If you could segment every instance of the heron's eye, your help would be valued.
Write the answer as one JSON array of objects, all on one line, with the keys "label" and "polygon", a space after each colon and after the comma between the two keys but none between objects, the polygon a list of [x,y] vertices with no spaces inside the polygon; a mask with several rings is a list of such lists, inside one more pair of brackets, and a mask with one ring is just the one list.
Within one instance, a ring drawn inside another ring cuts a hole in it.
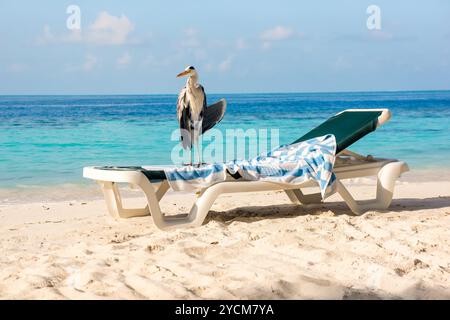
[{"label": "heron's eye", "polygon": [[189,68],[190,70],[194,70],[196,69],[192,66],[190,66]]}]

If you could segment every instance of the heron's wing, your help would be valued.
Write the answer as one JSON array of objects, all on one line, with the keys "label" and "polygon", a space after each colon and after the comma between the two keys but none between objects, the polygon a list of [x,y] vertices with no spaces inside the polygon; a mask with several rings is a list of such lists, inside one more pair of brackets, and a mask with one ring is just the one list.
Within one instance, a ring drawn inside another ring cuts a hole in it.
[{"label": "heron's wing", "polygon": [[206,133],[205,132],[213,127],[223,119],[226,109],[227,104],[225,99],[221,99],[221,100],[211,105],[204,109],[203,121],[202,126],[202,133]]},{"label": "heron's wing", "polygon": [[177,105],[177,117],[179,122],[180,128],[180,138],[182,145],[184,149],[191,148],[192,145],[190,131],[191,131],[190,120],[190,113],[189,102],[187,98],[186,92],[186,88],[183,88],[180,93],[178,98]]},{"label": "heron's wing", "polygon": [[199,85],[199,86],[201,89],[203,93],[203,112],[207,107],[207,100],[204,88],[202,85]]},{"label": "heron's wing", "polygon": [[184,108],[185,110],[187,103],[187,90],[185,86],[184,88],[182,88],[179,94],[177,102],[177,117],[179,121],[180,119]]}]

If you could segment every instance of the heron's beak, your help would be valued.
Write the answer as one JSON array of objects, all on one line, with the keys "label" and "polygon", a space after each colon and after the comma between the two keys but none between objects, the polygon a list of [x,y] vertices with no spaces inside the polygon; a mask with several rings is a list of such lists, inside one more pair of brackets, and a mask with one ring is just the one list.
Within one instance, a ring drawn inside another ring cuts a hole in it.
[{"label": "heron's beak", "polygon": [[186,70],[182,72],[177,75],[177,78],[185,76],[189,74],[190,72],[190,70]]}]

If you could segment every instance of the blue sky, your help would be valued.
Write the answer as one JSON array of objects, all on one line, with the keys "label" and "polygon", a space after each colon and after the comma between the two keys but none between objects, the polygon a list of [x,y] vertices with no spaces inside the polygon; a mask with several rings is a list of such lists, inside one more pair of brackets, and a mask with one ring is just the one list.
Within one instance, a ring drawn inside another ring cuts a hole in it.
[{"label": "blue sky", "polygon": [[[0,0],[0,94],[116,94],[177,93],[183,82],[174,76],[188,65],[195,65],[207,92],[306,92],[329,91],[421,90],[450,89],[450,0],[412,1],[360,1],[264,1],[104,1]],[[73,3],[81,8],[81,30],[74,32],[66,28],[66,8]],[[381,8],[381,30],[368,30],[366,9],[373,3]]]}]

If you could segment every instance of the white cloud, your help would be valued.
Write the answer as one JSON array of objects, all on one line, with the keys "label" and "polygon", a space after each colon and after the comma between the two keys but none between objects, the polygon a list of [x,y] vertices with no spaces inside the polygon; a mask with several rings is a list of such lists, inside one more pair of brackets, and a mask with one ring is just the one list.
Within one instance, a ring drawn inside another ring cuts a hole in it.
[{"label": "white cloud", "polygon": [[120,17],[111,15],[107,12],[103,10],[98,16],[96,20],[88,27],[87,41],[91,43],[103,45],[120,45],[126,43],[129,33],[134,29],[134,25],[123,13]]},{"label": "white cloud", "polygon": [[239,50],[244,50],[249,48],[249,46],[247,42],[244,38],[240,38],[236,40],[236,48]]},{"label": "white cloud", "polygon": [[42,34],[40,35],[36,38],[36,42],[39,44],[43,44],[55,41],[55,37],[51,31],[50,28],[50,26],[46,24],[43,28]]},{"label": "white cloud", "polygon": [[96,19],[86,30],[71,30],[67,33],[63,35],[57,36],[52,33],[49,26],[45,24],[42,34],[36,38],[38,44],[55,43],[85,43],[99,45],[121,45],[130,42],[129,35],[134,29],[134,25],[125,15],[115,16],[105,11],[99,13]]},{"label": "white cloud", "polygon": [[393,39],[394,37],[392,33],[386,31],[380,30],[372,30],[370,31],[369,32],[369,37],[372,39],[380,41],[389,41]]},{"label": "white cloud", "polygon": [[276,26],[276,27],[266,30],[265,31],[261,33],[260,39],[263,41],[262,46],[265,49],[269,49],[272,45],[273,42],[285,40],[290,38],[293,34],[293,30],[289,28],[282,26]]},{"label": "white cloud", "polygon": [[200,46],[200,42],[198,39],[198,30],[194,28],[190,27],[191,28],[184,29],[183,32],[184,35],[182,41],[180,42],[180,46],[186,48],[197,48]]},{"label": "white cloud", "polygon": [[198,30],[197,29],[192,27],[189,27],[185,29],[184,28],[183,32],[185,35],[189,37],[193,37],[197,35],[198,34]]},{"label": "white cloud", "polygon": [[293,33],[292,29],[282,26],[277,26],[273,28],[266,30],[261,34],[261,39],[266,42],[267,41],[276,41],[288,39]]},{"label": "white cloud", "polygon": [[[199,32],[197,29],[190,27],[182,30],[182,35],[181,39],[176,42],[174,46],[175,48],[175,53],[171,55],[167,56],[161,59],[167,61],[171,60],[173,64],[179,63],[176,61],[186,61],[182,64],[198,64],[206,60],[208,56],[206,43],[202,42],[199,36]],[[187,62],[188,59],[191,62]]]},{"label": "white cloud", "polygon": [[124,53],[124,54],[117,59],[117,63],[118,67],[124,67],[130,64],[132,60],[132,59],[131,55],[127,52]]},{"label": "white cloud", "polygon": [[220,72],[224,72],[228,71],[231,67],[231,65],[233,61],[233,57],[231,56],[230,56],[226,58],[226,59],[219,63],[218,68],[218,69]]},{"label": "white cloud", "polygon": [[75,43],[84,41],[83,40],[81,30],[79,30],[73,29],[75,30],[71,30],[69,34],[63,37],[62,37],[61,41],[64,42]]},{"label": "white cloud", "polygon": [[87,54],[84,58],[84,60],[79,63],[70,63],[66,64],[63,70],[66,72],[74,73],[73,72],[77,73],[81,71],[88,72],[89,72],[96,68],[100,65],[100,60],[95,56],[91,54]]},{"label": "white cloud", "polygon": [[88,55],[87,55],[83,64],[83,70],[87,71],[91,71],[92,70],[98,65],[98,59],[94,56],[90,54]]}]

